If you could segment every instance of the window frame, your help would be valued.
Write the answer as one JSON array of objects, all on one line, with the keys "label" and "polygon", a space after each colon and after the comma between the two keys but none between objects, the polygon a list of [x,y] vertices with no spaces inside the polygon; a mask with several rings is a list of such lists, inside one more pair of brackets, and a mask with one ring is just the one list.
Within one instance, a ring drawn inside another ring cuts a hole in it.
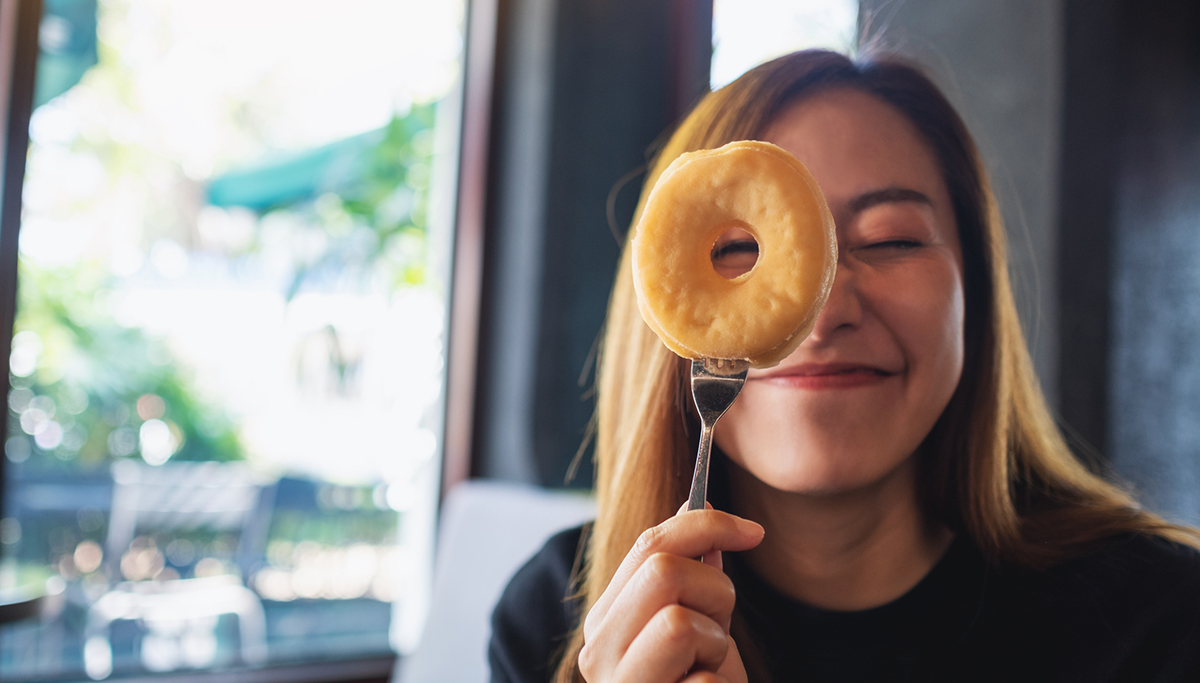
[{"label": "window frame", "polygon": [[[23,188],[38,50],[38,34],[43,8],[42,0],[0,0],[0,114],[3,118],[5,135],[3,141],[3,177],[0,181],[0,358],[8,359],[10,355],[16,307],[18,250]],[[0,512],[5,504],[7,458],[0,457]],[[10,389],[8,372],[0,372],[0,389],[6,398]]]}]

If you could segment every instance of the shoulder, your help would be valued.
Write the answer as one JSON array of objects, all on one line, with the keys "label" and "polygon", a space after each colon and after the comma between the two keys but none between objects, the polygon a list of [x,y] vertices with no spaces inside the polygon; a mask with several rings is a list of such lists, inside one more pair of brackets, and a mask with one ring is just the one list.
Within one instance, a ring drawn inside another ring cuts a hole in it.
[{"label": "shoulder", "polygon": [[[1131,675],[1135,680],[1154,681],[1197,680],[1200,676],[1200,551],[1153,536],[1136,534],[1114,537],[1094,552],[1048,570],[1030,581],[1033,600],[1029,606],[1034,616],[1045,620],[1045,639],[1080,657],[1068,665],[1072,675],[1063,670],[1064,680],[1123,680]],[[1076,675],[1090,670],[1086,677]]]},{"label": "shoulder", "polygon": [[535,613],[534,607],[553,608],[546,611],[567,615],[571,612],[565,601],[584,529],[580,526],[562,531],[551,537],[539,551],[516,572],[503,593],[494,616],[514,618]]},{"label": "shoulder", "polygon": [[1191,605],[1200,608],[1200,551],[1194,548],[1174,543],[1159,537],[1140,534],[1129,534],[1111,538],[1099,549],[1087,555],[1067,562],[1046,572],[1050,585],[1082,594],[1102,594],[1117,602],[1127,602],[1121,598],[1127,596],[1144,600],[1161,599],[1170,596],[1182,602],[1181,606]]},{"label": "shoulder", "polygon": [[492,634],[488,652],[493,681],[548,681],[553,673],[553,661],[579,617],[577,602],[571,599],[571,580],[585,527],[576,527],[559,533],[549,539],[542,549],[517,571],[504,591],[492,615]]}]

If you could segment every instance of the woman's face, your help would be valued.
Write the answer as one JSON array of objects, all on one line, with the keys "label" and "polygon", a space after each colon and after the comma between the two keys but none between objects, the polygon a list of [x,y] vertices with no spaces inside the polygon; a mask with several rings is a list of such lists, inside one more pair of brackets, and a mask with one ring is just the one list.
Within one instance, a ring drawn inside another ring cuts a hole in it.
[{"label": "woman's face", "polygon": [[844,88],[823,92],[790,105],[767,129],[762,138],[789,151],[808,167],[823,191],[836,223],[839,256],[833,290],[809,337],[776,368],[752,370],[742,392],[714,432],[717,445],[743,469],[773,488],[794,492],[827,494],[852,491],[882,481],[905,465],[947,405],[962,372],[964,304],[961,251],[949,196],[934,156],[910,122],[888,104],[860,91]]}]

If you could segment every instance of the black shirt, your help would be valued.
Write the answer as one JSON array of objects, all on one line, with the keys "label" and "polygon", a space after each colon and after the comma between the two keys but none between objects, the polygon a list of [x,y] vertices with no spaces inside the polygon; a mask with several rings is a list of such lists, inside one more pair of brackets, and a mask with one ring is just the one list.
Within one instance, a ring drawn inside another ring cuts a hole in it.
[{"label": "black shirt", "polygon": [[[844,613],[813,608],[780,593],[752,572],[735,553],[726,553],[725,566],[737,589],[738,607],[775,681],[1006,681],[1200,683],[1200,553],[1157,538],[1126,536],[1113,539],[1097,552],[1041,572],[989,565],[971,543],[960,536],[925,578],[898,600],[872,609]],[[489,657],[493,681],[518,682],[549,681],[559,651],[579,617],[577,602],[565,598],[581,532],[578,528],[558,534],[514,576],[494,611]]]}]

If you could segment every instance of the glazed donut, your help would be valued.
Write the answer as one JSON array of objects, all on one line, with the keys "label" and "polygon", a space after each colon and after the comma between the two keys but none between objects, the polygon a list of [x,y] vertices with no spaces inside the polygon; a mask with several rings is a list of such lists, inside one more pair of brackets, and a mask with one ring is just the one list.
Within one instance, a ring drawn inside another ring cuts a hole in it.
[{"label": "glazed donut", "polygon": [[[774,145],[758,141],[737,141],[716,149],[685,153],[671,163],[661,175],[647,199],[632,240],[633,281],[642,318],[670,350],[686,358],[748,359],[753,367],[770,367],[784,359],[808,335],[831,289],[838,257],[833,218],[813,177],[793,155]],[[752,269],[730,280],[719,275],[712,264],[711,252],[718,238],[734,226],[748,231],[759,244],[759,255]]]}]

